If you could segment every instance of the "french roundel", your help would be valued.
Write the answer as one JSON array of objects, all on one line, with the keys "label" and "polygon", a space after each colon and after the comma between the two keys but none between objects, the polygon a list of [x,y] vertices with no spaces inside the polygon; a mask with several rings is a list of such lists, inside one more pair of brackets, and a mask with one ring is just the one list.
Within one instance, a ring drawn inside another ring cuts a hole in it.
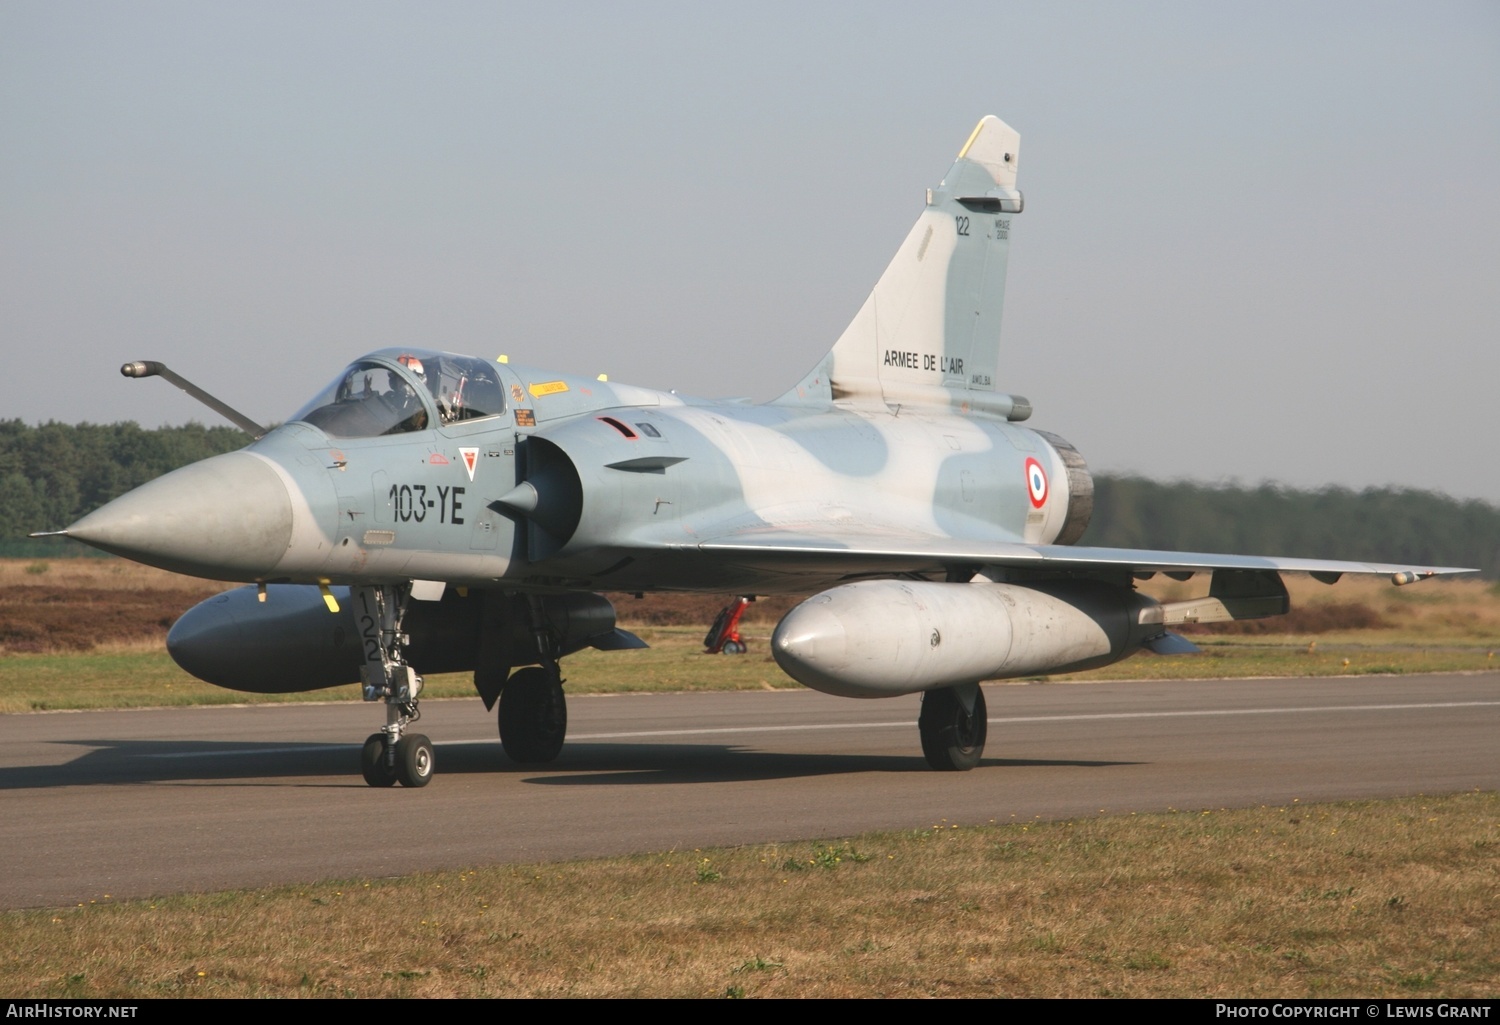
[{"label": "french roundel", "polygon": [[1034,507],[1040,509],[1045,503],[1048,496],[1048,481],[1044,470],[1040,463],[1034,458],[1026,458],[1025,465],[1028,491],[1031,503]]}]

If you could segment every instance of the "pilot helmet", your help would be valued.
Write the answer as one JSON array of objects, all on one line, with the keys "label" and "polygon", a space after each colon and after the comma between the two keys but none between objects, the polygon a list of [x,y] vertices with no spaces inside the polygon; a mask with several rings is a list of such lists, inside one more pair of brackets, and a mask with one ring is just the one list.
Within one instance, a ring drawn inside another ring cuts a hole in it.
[{"label": "pilot helmet", "polygon": [[418,357],[408,354],[404,354],[397,357],[397,362],[404,366],[409,370],[420,380],[425,382],[426,378],[425,370],[422,362]]}]

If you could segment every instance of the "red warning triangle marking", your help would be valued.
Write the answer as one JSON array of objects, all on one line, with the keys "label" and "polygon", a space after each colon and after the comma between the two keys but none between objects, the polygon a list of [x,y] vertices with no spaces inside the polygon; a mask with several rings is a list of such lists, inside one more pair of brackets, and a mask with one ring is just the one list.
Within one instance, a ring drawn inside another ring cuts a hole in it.
[{"label": "red warning triangle marking", "polygon": [[461,458],[466,468],[470,481],[474,481],[478,452],[478,448],[460,448],[459,451]]}]

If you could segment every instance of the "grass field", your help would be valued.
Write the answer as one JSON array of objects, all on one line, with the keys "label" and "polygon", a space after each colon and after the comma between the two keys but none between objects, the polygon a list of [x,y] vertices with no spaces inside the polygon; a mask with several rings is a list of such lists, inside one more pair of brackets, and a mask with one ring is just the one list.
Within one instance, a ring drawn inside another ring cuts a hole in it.
[{"label": "grass field", "polygon": [[1491,793],[1353,804],[1182,810],[1168,814],[963,827],[937,822],[916,830],[792,844],[666,852],[625,858],[489,867],[392,879],[350,879],[298,886],[0,914],[0,990],[13,997],[307,996],[986,997],[1493,997],[1499,985],[1500,799]]},{"label": "grass field", "polygon": [[[133,646],[115,644],[85,653],[0,656],[0,712],[344,700],[361,700],[355,685],[287,695],[257,695],[225,690],[200,682],[179,669],[157,643]],[[1196,638],[1204,648],[1202,655],[1164,658],[1143,654],[1105,669],[1044,680],[1059,684],[1128,679],[1174,679],[1311,676],[1478,671],[1499,668],[1488,647],[1462,644],[1417,646],[1356,640],[1317,640],[1312,650],[1299,638],[1260,637]],[[748,634],[752,652],[742,656],[703,655],[698,628],[658,627],[639,630],[653,647],[644,651],[604,653],[587,650],[564,661],[568,692],[576,694],[798,688],[766,654],[768,634]],[[427,676],[425,697],[473,697],[475,692],[468,673]]]},{"label": "grass field", "polygon": [[[205,685],[179,670],[164,653],[165,630],[181,611],[226,585],[186,578],[113,559],[73,559],[48,561],[0,560],[0,712],[309,700],[359,700],[354,685],[298,695],[250,696]],[[1347,580],[1334,587],[1292,577],[1293,615],[1227,626],[1243,630],[1267,627],[1281,632],[1192,632],[1201,655],[1165,658],[1142,654],[1101,670],[1050,679],[1054,682],[1471,671],[1500,668],[1500,591],[1483,581],[1444,580],[1397,588],[1382,580]],[[580,652],[563,662],[570,692],[581,693],[797,687],[767,656],[771,629],[792,600],[782,598],[753,604],[742,628],[751,646],[747,656],[704,656],[700,638],[723,596],[664,595],[618,601],[622,622],[652,644],[650,650],[618,653]],[[428,697],[464,697],[473,693],[467,674],[428,677]],[[1168,599],[1202,592],[1205,581],[1176,582],[1157,577],[1142,589]],[[1374,624],[1353,630],[1346,623]]]}]

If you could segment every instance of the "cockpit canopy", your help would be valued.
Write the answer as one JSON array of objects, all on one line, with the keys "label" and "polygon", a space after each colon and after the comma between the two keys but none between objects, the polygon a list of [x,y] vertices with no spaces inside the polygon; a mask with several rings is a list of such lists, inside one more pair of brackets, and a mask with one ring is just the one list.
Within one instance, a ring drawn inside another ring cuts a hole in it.
[{"label": "cockpit canopy", "polygon": [[371,354],[350,365],[291,419],[315,426],[331,437],[362,438],[424,430],[436,424],[444,425],[499,415],[505,412],[505,393],[497,370],[484,359],[426,350],[389,349]]}]

